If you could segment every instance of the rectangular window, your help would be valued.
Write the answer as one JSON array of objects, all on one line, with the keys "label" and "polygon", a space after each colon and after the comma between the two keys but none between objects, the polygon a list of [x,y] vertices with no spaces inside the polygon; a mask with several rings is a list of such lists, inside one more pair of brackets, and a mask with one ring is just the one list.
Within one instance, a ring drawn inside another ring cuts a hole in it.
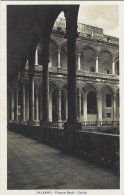
[{"label": "rectangular window", "polygon": [[106,107],[111,107],[111,94],[106,94]]},{"label": "rectangular window", "polygon": [[107,118],[111,118],[111,113],[107,113]]},{"label": "rectangular window", "polygon": [[90,72],[95,72],[95,67],[90,67]]}]

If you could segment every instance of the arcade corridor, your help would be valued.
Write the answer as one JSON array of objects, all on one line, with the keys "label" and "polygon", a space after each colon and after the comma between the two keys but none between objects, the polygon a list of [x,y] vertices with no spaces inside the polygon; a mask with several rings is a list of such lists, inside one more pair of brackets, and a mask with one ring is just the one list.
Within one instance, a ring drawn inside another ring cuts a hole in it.
[{"label": "arcade corridor", "polygon": [[8,189],[119,189],[119,177],[111,171],[87,161],[74,156],[64,154],[59,150],[37,142],[37,141],[12,132],[8,131]]}]

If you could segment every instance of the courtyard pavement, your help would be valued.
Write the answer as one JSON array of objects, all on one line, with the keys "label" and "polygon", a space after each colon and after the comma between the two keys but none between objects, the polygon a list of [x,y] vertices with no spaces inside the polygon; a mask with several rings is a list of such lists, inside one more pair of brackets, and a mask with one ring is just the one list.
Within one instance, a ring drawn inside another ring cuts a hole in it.
[{"label": "courtyard pavement", "polygon": [[113,172],[103,167],[99,166],[87,161],[86,159],[82,159],[75,156],[65,154],[61,151],[55,148],[42,144],[37,141],[30,138],[24,137],[23,135],[17,134],[13,132],[8,131],[8,157],[7,155],[8,161],[8,189],[67,189],[119,189],[119,176]]}]

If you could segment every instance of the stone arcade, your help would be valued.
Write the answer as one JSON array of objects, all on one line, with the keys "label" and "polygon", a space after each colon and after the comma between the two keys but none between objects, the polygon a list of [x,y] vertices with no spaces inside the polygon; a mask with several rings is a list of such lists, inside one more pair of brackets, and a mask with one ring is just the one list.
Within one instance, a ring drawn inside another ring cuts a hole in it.
[{"label": "stone arcade", "polygon": [[[70,20],[70,15],[64,14],[67,18],[66,21],[61,18],[54,19],[51,35],[50,38],[46,31],[42,34],[44,38],[39,38],[43,41],[41,42],[36,34],[30,30],[31,41],[30,50],[25,51],[23,58],[19,63],[11,45],[11,38],[16,33],[19,37],[18,32],[21,31],[27,33],[23,26],[17,26],[18,31],[11,30],[8,34],[8,70],[15,62],[15,69],[8,72],[8,121],[11,123],[30,125],[40,125],[42,126],[47,125],[61,127],[70,128],[79,129],[87,127],[96,126],[119,126],[119,40],[120,39],[103,34],[103,29],[79,23],[78,28],[76,23],[78,6],[74,7],[73,14],[70,10],[69,13],[73,15],[73,25],[72,22],[72,17]],[[12,24],[9,18],[8,20],[8,31]],[[15,46],[19,49],[20,42]],[[26,45],[27,44],[23,43],[25,47],[22,49],[26,50]],[[9,12],[10,7],[8,7]]]}]

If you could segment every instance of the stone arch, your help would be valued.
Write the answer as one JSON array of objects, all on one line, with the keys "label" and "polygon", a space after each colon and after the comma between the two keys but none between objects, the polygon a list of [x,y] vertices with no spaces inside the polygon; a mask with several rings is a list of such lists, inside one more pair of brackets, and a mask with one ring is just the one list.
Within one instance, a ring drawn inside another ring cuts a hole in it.
[{"label": "stone arch", "polygon": [[81,64],[80,62],[81,66],[80,64],[81,67],[81,70],[95,72],[96,66],[96,60],[97,52],[95,48],[91,45],[89,44],[87,44],[83,46],[80,48],[80,54],[81,54],[80,58]]},{"label": "stone arch", "polygon": [[114,88],[111,86],[107,84],[105,84],[101,86],[100,92],[102,100],[102,115],[103,121],[111,121],[113,120],[113,116],[114,112],[113,113],[114,105],[114,99],[113,101],[114,93]]},{"label": "stone arch", "polygon": [[51,39],[56,45],[57,49],[61,48],[60,47],[58,42],[54,37],[50,37],[50,41]]},{"label": "stone arch", "polygon": [[49,84],[51,82],[53,85],[54,83],[54,86],[58,89],[56,90],[60,91],[60,87],[56,81],[51,79],[49,79]]},{"label": "stone arch", "polygon": [[[67,40],[63,40],[60,44],[60,47],[59,47],[61,50],[62,46],[68,45],[67,44]],[[76,41],[76,50],[77,54],[79,50],[79,47]]]},{"label": "stone arch", "polygon": [[61,88],[64,88],[66,86],[67,89],[67,83],[68,85],[67,81],[64,81]]},{"label": "stone arch", "polygon": [[85,100],[82,100],[86,103],[83,103],[87,105],[85,107],[86,111],[85,109],[85,114],[87,114],[87,117],[88,121],[96,121],[97,115],[97,88],[94,84],[86,83],[83,87],[82,92],[83,90],[83,99]]},{"label": "stone arch", "polygon": [[116,94],[120,92],[119,87],[117,87],[115,93],[116,91]]},{"label": "stone arch", "polygon": [[84,83],[81,88],[82,91],[84,91],[84,88],[88,86],[90,87],[90,86],[95,89],[96,93],[100,90],[98,88],[95,84],[91,83]]},{"label": "stone arch", "polygon": [[107,51],[111,56],[113,60],[114,59],[114,55],[110,49],[106,48],[102,49],[100,49],[98,53],[98,56],[100,56],[100,55],[103,51]]},{"label": "stone arch", "polygon": [[112,74],[113,70],[112,69],[112,63],[113,57],[114,57],[112,52],[108,49],[104,49],[106,48],[102,49],[99,51],[99,56],[98,54],[99,60],[99,72],[102,73],[108,74]]},{"label": "stone arch", "polygon": [[60,50],[61,48],[61,47],[65,45],[66,43],[67,45],[67,40],[63,40],[60,44]]},{"label": "stone arch", "polygon": [[114,95],[115,90],[113,86],[108,84],[105,84],[101,86],[100,89],[100,94],[104,88],[107,87],[111,90]]},{"label": "stone arch", "polygon": [[117,51],[114,55],[115,60],[116,59],[119,58],[119,51]]},{"label": "stone arch", "polygon": [[96,56],[98,55],[98,51],[97,50],[93,45],[89,44],[87,44],[83,45],[82,47],[80,47],[79,51],[81,54],[82,50],[83,50],[87,47],[91,48],[94,52]]}]

